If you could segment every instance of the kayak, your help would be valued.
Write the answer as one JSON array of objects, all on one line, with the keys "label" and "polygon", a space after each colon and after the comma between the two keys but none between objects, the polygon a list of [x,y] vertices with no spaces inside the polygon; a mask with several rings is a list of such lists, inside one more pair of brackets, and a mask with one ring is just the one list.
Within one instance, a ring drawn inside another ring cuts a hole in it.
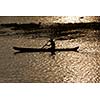
[{"label": "kayak", "polygon": [[63,51],[78,51],[79,47],[71,48],[58,48],[53,50],[50,48],[45,49],[47,48],[29,48],[17,47],[13,47],[14,50],[16,50],[20,52],[55,52],[60,51],[58,52]]}]

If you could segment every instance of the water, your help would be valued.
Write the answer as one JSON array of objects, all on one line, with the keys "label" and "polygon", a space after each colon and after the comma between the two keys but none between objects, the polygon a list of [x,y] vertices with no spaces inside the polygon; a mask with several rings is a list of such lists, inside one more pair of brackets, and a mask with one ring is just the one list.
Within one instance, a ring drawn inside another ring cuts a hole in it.
[{"label": "water", "polygon": [[[98,16],[27,16],[23,17],[21,16],[7,16],[3,17],[5,16],[0,16],[0,23],[30,23],[34,22],[39,23],[37,22],[48,23],[57,23],[55,22],[64,23],[75,23],[78,22],[76,23],[83,22],[89,22],[100,21],[100,17]],[[82,17],[84,18],[81,18]]]},{"label": "water", "polygon": [[0,82],[100,82],[99,75],[100,77],[100,44],[99,46],[100,40],[96,37],[98,37],[99,31],[91,30],[77,30],[83,34],[85,34],[85,36],[81,37],[78,36],[76,39],[67,40],[63,41],[56,41],[56,47],[59,48],[73,47],[78,46],[80,47],[79,52],[80,53],[74,52],[57,52],[56,55],[52,56],[51,57],[50,53],[23,53],[15,55],[14,54],[15,51],[11,48],[14,46],[25,47],[42,47],[44,43],[45,44],[48,39],[49,38],[39,38],[33,39],[28,37],[30,36],[21,36],[19,37],[15,35],[13,36],[0,36],[0,49],[1,47],[0,54]]},{"label": "water", "polygon": [[[68,38],[73,37],[73,39],[70,39],[62,41],[57,40],[56,43],[56,47],[59,48],[67,48],[79,46],[79,52],[56,52],[56,55],[51,56],[51,54],[49,53],[39,53],[41,52],[33,53],[22,53],[15,55],[14,54],[15,52],[12,47],[14,46],[25,47],[41,47],[48,41],[48,37],[41,36],[43,37],[41,38],[33,38],[32,35],[17,35],[14,33],[23,33],[23,31],[14,31],[8,28],[1,28],[0,31],[0,82],[41,82],[66,82],[64,83],[73,82],[85,82],[87,83],[94,82],[92,83],[97,82],[96,83],[100,82],[100,42],[99,35],[100,31],[98,30],[94,30],[86,29],[82,30],[76,29],[78,30],[70,30],[73,31],[78,31],[76,32],[80,34],[72,35],[67,36],[70,37]],[[13,36],[12,34],[13,32]]]}]

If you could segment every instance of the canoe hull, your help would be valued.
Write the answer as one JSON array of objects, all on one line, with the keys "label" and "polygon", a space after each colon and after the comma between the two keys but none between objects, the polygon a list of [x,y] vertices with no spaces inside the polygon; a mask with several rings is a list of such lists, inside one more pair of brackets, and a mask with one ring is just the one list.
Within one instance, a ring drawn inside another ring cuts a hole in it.
[{"label": "canoe hull", "polygon": [[62,51],[60,52],[65,51],[78,51],[79,47],[72,48],[68,48],[62,49],[63,48],[59,49],[61,48],[53,50],[50,48],[47,49],[43,48],[44,49],[40,48],[29,48],[17,47],[13,47],[13,49],[18,51],[21,52],[53,52],[51,51],[55,52],[59,51],[58,52]]}]

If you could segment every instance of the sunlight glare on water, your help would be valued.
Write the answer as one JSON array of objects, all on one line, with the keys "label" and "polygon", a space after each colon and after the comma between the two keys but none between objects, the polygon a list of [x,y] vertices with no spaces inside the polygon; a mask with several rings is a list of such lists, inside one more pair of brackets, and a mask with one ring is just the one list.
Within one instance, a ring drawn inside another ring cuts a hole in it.
[{"label": "sunlight glare on water", "polygon": [[52,22],[59,23],[75,23],[88,22],[98,21],[98,17],[90,16],[63,16],[59,18],[57,18],[59,19]]},{"label": "sunlight glare on water", "polygon": [[20,16],[2,16],[4,17],[0,17],[0,23],[31,23],[35,22],[36,23],[40,22],[45,23],[74,23],[87,22],[96,21],[100,21],[100,18],[97,16],[22,16],[24,17]]}]

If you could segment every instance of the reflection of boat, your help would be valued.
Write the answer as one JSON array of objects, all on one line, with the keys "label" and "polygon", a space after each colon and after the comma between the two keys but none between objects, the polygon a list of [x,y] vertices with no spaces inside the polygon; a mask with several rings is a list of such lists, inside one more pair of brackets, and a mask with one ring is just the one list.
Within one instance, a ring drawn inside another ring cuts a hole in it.
[{"label": "reflection of boat", "polygon": [[[18,50],[18,52],[52,52],[52,49],[51,48],[45,49],[47,48],[27,48],[17,47],[13,47],[14,50]],[[62,51],[77,51],[79,47],[74,47],[76,48],[65,48],[61,49],[63,48],[54,49],[53,52]]]}]

